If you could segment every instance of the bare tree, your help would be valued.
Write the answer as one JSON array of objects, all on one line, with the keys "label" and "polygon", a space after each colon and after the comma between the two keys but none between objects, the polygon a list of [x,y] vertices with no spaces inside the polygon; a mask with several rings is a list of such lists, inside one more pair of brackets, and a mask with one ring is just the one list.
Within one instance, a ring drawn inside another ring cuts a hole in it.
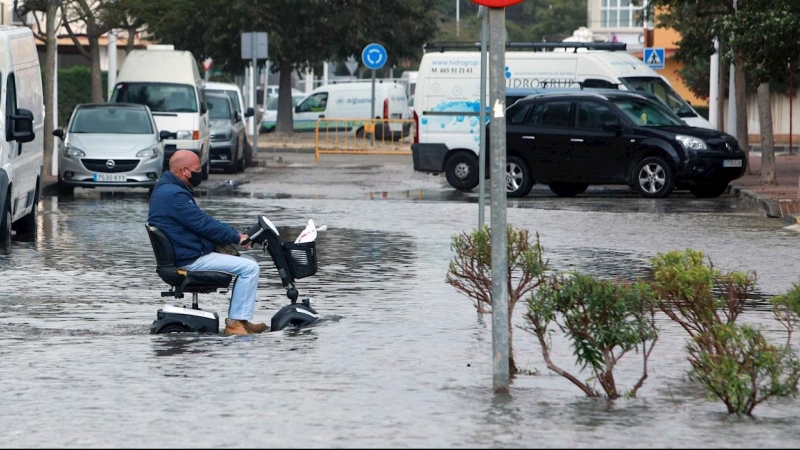
[{"label": "bare tree", "polygon": [[[62,22],[79,52],[90,61],[91,67],[92,101],[97,102],[104,101],[100,63],[100,37],[120,24],[111,19],[117,16],[108,14],[106,0],[66,0]],[[79,36],[85,36],[88,41],[88,51],[79,40]],[[75,32],[76,25],[80,26],[83,32]]]}]

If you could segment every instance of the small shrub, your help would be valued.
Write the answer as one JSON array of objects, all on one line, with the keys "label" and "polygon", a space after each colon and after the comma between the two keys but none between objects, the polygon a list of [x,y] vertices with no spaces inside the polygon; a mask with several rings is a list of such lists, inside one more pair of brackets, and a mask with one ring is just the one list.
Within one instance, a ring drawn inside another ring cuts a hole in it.
[{"label": "small shrub", "polygon": [[[465,232],[453,237],[451,247],[455,255],[449,266],[446,282],[471,299],[478,312],[483,313],[492,313],[491,293],[492,294],[491,230],[487,225],[469,233]],[[513,353],[513,341],[512,318],[514,309],[518,301],[530,293],[541,283],[543,275],[547,268],[547,263],[543,259],[543,252],[538,235],[533,243],[527,230],[519,230],[510,225],[507,227],[508,243],[508,279],[509,365],[510,374],[516,374],[519,370],[515,364]]]},{"label": "small shrub", "polygon": [[[624,395],[635,396],[647,377],[647,362],[658,336],[658,331],[655,325],[650,287],[644,282],[631,283],[623,281],[598,280],[578,272],[566,275],[559,274],[551,277],[527,300],[528,308],[525,318],[528,325],[524,329],[537,337],[548,368],[569,380],[591,398],[604,395],[614,400],[624,394],[619,391],[613,372],[621,358],[632,350],[641,351],[643,359],[643,373],[637,383]],[[556,365],[550,357],[550,324],[555,324],[570,340],[574,355],[582,370],[589,368],[602,389],[602,393]]]},{"label": "small shrub", "polygon": [[789,338],[786,346],[770,345],[759,329],[735,323],[756,283],[756,273],[730,272],[726,273],[716,270],[710,260],[706,263],[704,252],[689,249],[660,254],[653,258],[654,278],[653,287],[656,294],[658,308],[686,330],[691,339],[687,347],[691,366],[690,379],[701,383],[713,398],[722,400],[730,414],[751,415],[754,407],[772,397],[796,396],[800,364],[790,345],[790,338],[800,310],[800,287],[772,300],[776,319],[787,327]]}]

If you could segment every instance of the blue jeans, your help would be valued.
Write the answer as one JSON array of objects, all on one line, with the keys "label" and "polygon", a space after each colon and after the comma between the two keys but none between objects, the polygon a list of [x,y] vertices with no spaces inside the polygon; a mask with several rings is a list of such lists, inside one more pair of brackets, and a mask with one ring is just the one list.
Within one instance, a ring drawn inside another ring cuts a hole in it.
[{"label": "blue jeans", "polygon": [[215,252],[201,256],[194,262],[181,268],[191,271],[217,271],[229,273],[236,276],[227,318],[250,321],[253,319],[255,301],[259,275],[259,266],[255,259],[247,255],[235,256]]}]

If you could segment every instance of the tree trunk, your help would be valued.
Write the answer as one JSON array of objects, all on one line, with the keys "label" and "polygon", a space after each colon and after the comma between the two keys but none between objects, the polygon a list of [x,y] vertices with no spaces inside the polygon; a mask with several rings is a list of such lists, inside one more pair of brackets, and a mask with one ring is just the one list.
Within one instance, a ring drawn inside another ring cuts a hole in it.
[{"label": "tree trunk", "polygon": [[[738,139],[741,146],[744,149],[748,162],[749,160],[750,149],[747,122],[747,98],[745,74],[742,68],[741,57],[736,57],[737,62],[735,66],[735,92],[737,111],[737,120],[736,127]],[[748,163],[748,172],[751,173],[751,167]]]},{"label": "tree trunk", "polygon": [[105,97],[102,86],[102,74],[100,64],[100,51],[99,38],[96,36],[89,36],[91,64],[92,102],[105,102]]},{"label": "tree trunk", "polygon": [[770,84],[767,82],[759,85],[758,90],[758,104],[760,128],[761,140],[761,177],[762,185],[778,185],[775,173],[775,166],[774,143],[773,128],[771,106]]},{"label": "tree trunk", "polygon": [[53,2],[47,2],[45,14],[46,32],[47,37],[45,43],[46,52],[45,61],[45,84],[44,88],[45,108],[45,114],[43,144],[44,148],[43,169],[43,177],[42,181],[49,184],[55,181],[54,177],[50,174],[53,160],[54,137],[52,133],[58,123],[58,119],[55,115],[55,110],[53,102],[55,98],[56,54],[57,49],[56,44],[56,14],[59,7]]},{"label": "tree trunk", "polygon": [[288,61],[279,61],[279,92],[278,111],[275,131],[285,133],[294,133],[293,123],[292,89],[291,82],[293,68],[293,64]]}]

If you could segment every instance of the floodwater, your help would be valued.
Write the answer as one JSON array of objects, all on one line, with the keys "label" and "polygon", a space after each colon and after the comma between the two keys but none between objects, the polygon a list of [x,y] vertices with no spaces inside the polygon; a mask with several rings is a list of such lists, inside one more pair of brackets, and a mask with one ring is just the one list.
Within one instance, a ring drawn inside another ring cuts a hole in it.
[{"label": "floodwater", "polygon": [[[310,218],[329,229],[318,236],[319,272],[297,283],[302,298],[309,297],[326,320],[309,329],[240,337],[147,334],[157,309],[167,301],[158,294],[168,287],[155,274],[155,262],[144,226],[147,196],[90,194],[68,199],[44,198],[40,206],[40,232],[35,242],[15,242],[12,255],[0,257],[0,375],[3,391],[0,413],[0,447],[15,447],[787,447],[800,443],[800,399],[778,400],[756,407],[755,418],[730,417],[721,402],[706,400],[703,390],[687,381],[686,336],[663,317],[658,323],[663,331],[649,362],[649,377],[636,398],[613,401],[589,399],[566,380],[548,371],[534,337],[516,328],[513,341],[518,365],[529,372],[514,379],[509,396],[492,394],[491,317],[478,316],[469,300],[445,283],[452,235],[475,228],[478,209],[473,201],[429,201],[378,194],[360,199],[260,198],[253,196],[213,196],[200,199],[205,210],[243,230],[264,213],[279,227],[284,240],[293,240]],[[508,223],[538,232],[553,269],[583,271],[598,276],[634,277],[646,274],[648,258],[666,250],[692,248],[705,250],[721,270],[757,270],[759,291],[741,319],[764,327],[770,339],[784,344],[786,336],[767,308],[766,298],[787,291],[798,280],[797,233],[785,230],[778,221],[733,208],[723,198],[710,203],[709,211],[675,212],[653,200],[608,199],[609,208],[580,207],[585,200],[509,201]],[[253,249],[263,267],[255,319],[266,322],[287,301],[270,258]],[[630,388],[641,374],[638,355],[625,356],[616,373],[621,388]],[[227,298],[220,293],[200,296],[200,306],[226,316]],[[555,363],[574,372],[570,349],[555,337]],[[522,303],[514,316],[521,326]]]}]

